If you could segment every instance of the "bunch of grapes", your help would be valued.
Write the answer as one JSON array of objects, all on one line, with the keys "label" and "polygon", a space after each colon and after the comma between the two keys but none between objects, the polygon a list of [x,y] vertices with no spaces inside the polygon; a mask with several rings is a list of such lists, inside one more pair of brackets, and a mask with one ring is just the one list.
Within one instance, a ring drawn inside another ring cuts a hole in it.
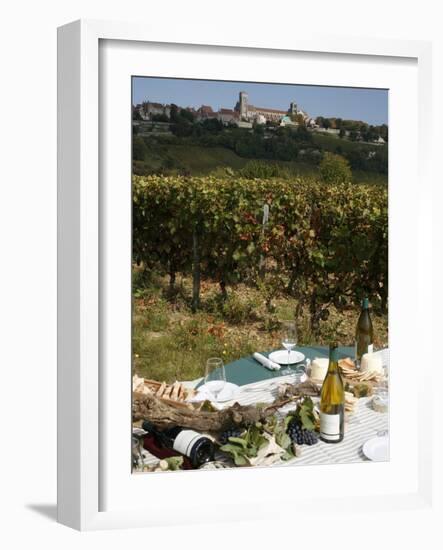
[{"label": "bunch of grapes", "polygon": [[300,422],[294,419],[288,424],[287,432],[293,442],[299,445],[305,444],[310,446],[316,444],[318,441],[318,437],[315,431],[309,430],[303,428]]},{"label": "bunch of grapes", "polygon": [[244,430],[240,428],[234,427],[230,427],[232,428],[227,429],[220,434],[219,440],[222,445],[223,445],[229,442],[229,437],[240,437],[242,434]]}]

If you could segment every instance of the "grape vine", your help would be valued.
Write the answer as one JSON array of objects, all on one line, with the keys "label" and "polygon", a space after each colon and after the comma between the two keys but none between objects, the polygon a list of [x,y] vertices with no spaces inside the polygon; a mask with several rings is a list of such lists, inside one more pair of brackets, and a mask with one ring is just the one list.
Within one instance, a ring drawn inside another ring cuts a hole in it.
[{"label": "grape vine", "polygon": [[[327,318],[331,304],[339,309],[358,302],[363,295],[370,295],[374,309],[386,311],[388,282],[388,214],[387,187],[347,183],[327,184],[309,179],[250,179],[230,177],[133,176],[133,260],[149,269],[155,269],[169,275],[172,287],[178,272],[194,277],[194,310],[199,308],[199,279],[209,278],[219,282],[222,294],[226,296],[229,286],[242,282],[246,284],[268,286],[268,293],[283,293],[296,297],[300,305],[309,309],[312,329]],[[264,204],[269,205],[269,220],[264,231],[262,224]],[[263,260],[266,274],[263,281]]]}]

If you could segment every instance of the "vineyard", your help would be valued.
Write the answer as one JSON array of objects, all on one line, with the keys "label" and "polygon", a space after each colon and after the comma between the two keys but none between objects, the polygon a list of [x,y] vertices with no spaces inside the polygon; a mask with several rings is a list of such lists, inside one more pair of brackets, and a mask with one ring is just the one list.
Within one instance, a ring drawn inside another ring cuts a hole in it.
[{"label": "vineyard", "polygon": [[[322,329],[342,312],[354,311],[362,296],[369,295],[375,313],[386,316],[388,300],[388,236],[387,187],[347,183],[327,184],[309,179],[244,179],[236,177],[133,176],[133,251],[134,271],[137,275],[134,291],[137,315],[146,306],[146,297],[154,275],[162,284],[162,308],[166,307],[181,294],[189,314],[185,322],[198,324],[208,309],[208,302],[201,297],[210,286],[212,300],[219,304],[209,312],[217,318],[212,324],[245,325],[254,317],[253,302],[246,314],[243,307],[236,307],[243,296],[253,296],[267,320],[263,329],[269,333],[278,326],[279,304],[291,304],[291,314],[304,321],[309,338],[321,340]],[[134,347],[142,355],[147,353],[146,342],[142,343],[141,334],[135,334]],[[349,343],[353,336],[346,334]],[[232,354],[243,351],[235,348]]]}]

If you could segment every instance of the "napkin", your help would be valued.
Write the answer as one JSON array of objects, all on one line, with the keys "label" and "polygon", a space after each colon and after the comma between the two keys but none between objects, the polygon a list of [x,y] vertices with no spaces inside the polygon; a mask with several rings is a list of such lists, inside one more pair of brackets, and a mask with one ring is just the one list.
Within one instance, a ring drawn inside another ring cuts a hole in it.
[{"label": "napkin", "polygon": [[225,383],[223,389],[215,395],[211,390],[211,381],[198,388],[196,394],[187,400],[187,401],[192,403],[196,403],[204,401],[209,401],[217,408],[223,407],[221,403],[219,407],[219,402],[222,403],[232,399],[235,397],[239,389],[239,387],[234,384],[230,383]]},{"label": "napkin", "polygon": [[254,359],[270,370],[280,370],[280,365],[270,360],[261,354],[257,353],[253,354]]},{"label": "napkin", "polygon": [[191,402],[191,403],[195,402],[199,402],[208,400],[211,401],[215,400],[215,396],[214,395],[210,390],[205,388],[200,388],[202,389],[197,389],[197,393],[193,396],[186,401]]}]

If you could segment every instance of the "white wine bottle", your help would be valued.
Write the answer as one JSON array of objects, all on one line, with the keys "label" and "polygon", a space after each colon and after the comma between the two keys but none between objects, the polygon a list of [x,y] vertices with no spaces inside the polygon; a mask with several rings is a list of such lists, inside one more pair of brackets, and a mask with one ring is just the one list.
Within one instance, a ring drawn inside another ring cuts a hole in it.
[{"label": "white wine bottle", "polygon": [[345,395],[343,382],[339,368],[338,361],[338,349],[336,343],[330,345],[329,360],[329,367],[321,389],[320,410],[320,439],[327,443],[338,443],[342,441],[344,436],[344,413]]},{"label": "white wine bottle", "polygon": [[373,353],[373,328],[369,310],[369,302],[367,296],[362,303],[362,309],[356,326],[355,343],[355,360],[358,367],[360,366],[362,356],[366,353]]}]

